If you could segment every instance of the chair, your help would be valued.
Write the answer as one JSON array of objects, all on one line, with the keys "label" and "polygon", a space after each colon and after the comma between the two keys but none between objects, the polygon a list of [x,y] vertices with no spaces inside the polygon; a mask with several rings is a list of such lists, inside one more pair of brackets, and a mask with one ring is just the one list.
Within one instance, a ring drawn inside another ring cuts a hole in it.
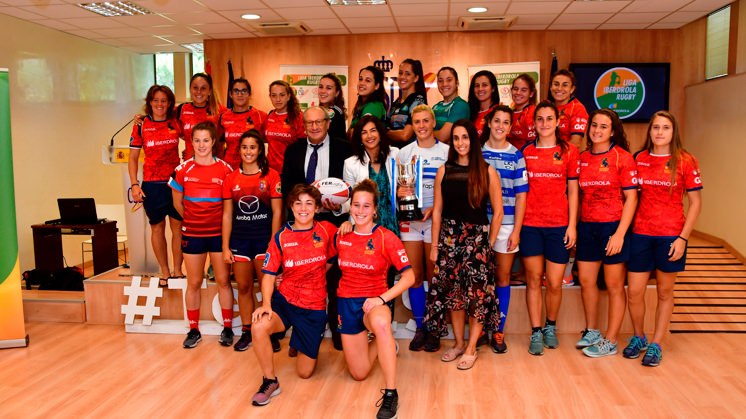
[{"label": "chair", "polygon": [[[105,218],[109,220],[115,220],[117,223],[118,232],[117,237],[117,249],[120,250],[120,245],[122,246],[121,249],[124,253],[123,263],[127,264],[127,235],[121,232],[126,232],[126,219],[124,206],[120,204],[106,205],[108,204],[96,204],[96,211],[99,218]],[[85,253],[93,253],[92,238],[90,238],[81,242],[81,256],[83,273],[85,278]]]}]

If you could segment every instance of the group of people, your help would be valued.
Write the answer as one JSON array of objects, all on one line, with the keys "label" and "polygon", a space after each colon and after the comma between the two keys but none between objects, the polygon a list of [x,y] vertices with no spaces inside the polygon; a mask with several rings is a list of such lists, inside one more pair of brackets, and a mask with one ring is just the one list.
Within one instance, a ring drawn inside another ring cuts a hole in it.
[{"label": "group of people", "polygon": [[[385,379],[378,418],[397,416],[396,355],[399,349],[391,328],[394,299],[407,291],[417,329],[409,350],[438,352],[450,320],[456,342],[441,355],[442,362],[456,361],[458,370],[474,367],[478,346],[487,342],[496,354],[508,351],[503,332],[510,302],[510,279],[515,256],[519,252],[526,279],[526,299],[532,331],[528,351],[535,356],[559,345],[556,335],[564,274],[571,252],[575,252],[587,327],[577,345],[589,357],[617,354],[617,337],[627,304],[635,331],[622,355],[634,359],[644,352],[643,365],[657,366],[662,356],[660,346],[673,309],[673,287],[678,272],[684,269],[687,240],[701,208],[701,178],[695,158],[684,150],[675,117],[663,110],[651,118],[644,147],[632,157],[620,117],[612,110],[598,109],[589,114],[573,94],[576,82],[572,73],[561,69],[550,78],[551,101],[538,102],[535,79],[523,73],[512,82],[510,107],[500,103],[495,75],[482,70],[471,78],[468,100],[459,98],[457,70],[445,66],[437,72],[437,86],[444,100],[428,107],[421,61],[407,58],[399,65],[398,80],[401,96],[387,107],[383,72],[373,65],[361,69],[349,130],[340,79],[332,73],[321,77],[318,88],[319,105],[302,112],[291,87],[283,81],[271,82],[268,93],[275,109],[267,114],[250,106],[251,86],[245,79],[235,79],[230,86],[232,109],[222,109],[214,98],[211,76],[200,73],[191,78],[191,102],[177,106],[169,87],[154,85],[146,94],[145,113],[133,130],[129,165],[133,199],[143,202],[152,230],[152,245],[161,270],[161,287],[186,264],[188,333],[183,347],[194,348],[201,340],[199,329],[200,288],[208,254],[214,273],[225,325],[218,342],[242,352],[252,344],[264,376],[252,404],[263,405],[281,391],[271,354],[280,350],[280,340],[292,326],[288,354],[297,358],[297,374],[305,379],[313,373],[327,323],[336,349],[343,351],[350,374],[356,381],[367,378],[377,358]],[[350,200],[339,206],[324,198],[311,184],[327,177],[341,178],[353,187]],[[654,270],[658,294],[655,333],[650,343],[644,333],[645,289]],[[598,275],[602,265],[609,296],[609,320],[605,336],[598,330]],[[397,162],[419,161],[421,183],[417,189],[397,184]],[[397,199],[417,194],[422,220],[398,221]],[[237,284],[243,333],[234,345],[231,271]],[[173,271],[169,268],[165,228],[166,216],[172,231]],[[253,279],[259,278],[263,301],[254,308]],[[139,149],[146,151],[142,183],[137,179]],[[187,140],[182,162],[178,154],[179,137]],[[690,200],[685,217],[683,198]]]}]

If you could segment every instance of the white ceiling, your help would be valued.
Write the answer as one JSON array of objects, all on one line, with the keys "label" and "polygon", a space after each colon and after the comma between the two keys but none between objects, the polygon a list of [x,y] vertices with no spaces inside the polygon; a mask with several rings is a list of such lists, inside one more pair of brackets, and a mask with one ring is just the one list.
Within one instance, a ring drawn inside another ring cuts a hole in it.
[{"label": "white ceiling", "polygon": [[[676,29],[714,11],[734,0],[615,0],[593,1],[557,0],[389,0],[387,5],[373,6],[329,6],[325,0],[130,0],[157,14],[141,16],[104,17],[75,6],[79,2],[90,2],[94,0],[0,0],[0,13],[36,23],[99,42],[140,53],[169,52],[186,52],[179,44],[198,43],[206,39],[249,38],[264,36],[239,16],[250,12],[261,15],[260,22],[301,21],[311,28],[311,35],[373,33],[458,31],[457,21],[460,16],[518,16],[513,30]],[[488,11],[479,15],[467,13],[467,8],[475,6],[487,7]]]}]

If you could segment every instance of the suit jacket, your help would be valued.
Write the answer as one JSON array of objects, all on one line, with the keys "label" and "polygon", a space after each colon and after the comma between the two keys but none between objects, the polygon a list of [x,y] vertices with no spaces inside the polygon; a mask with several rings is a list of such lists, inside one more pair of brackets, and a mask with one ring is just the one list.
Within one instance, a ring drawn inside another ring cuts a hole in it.
[{"label": "suit jacket", "polygon": [[[287,147],[285,152],[281,177],[281,182],[284,202],[287,202],[288,195],[295,185],[301,183],[305,183],[305,172],[304,167],[308,141],[305,139],[300,139]],[[344,166],[344,161],[352,155],[350,145],[342,140],[330,137],[329,161],[329,177],[335,177],[343,180]],[[316,219],[330,222],[337,226],[348,219],[346,214],[335,215],[330,212],[322,212],[317,215]],[[288,219],[292,219],[292,212],[290,212]]]}]

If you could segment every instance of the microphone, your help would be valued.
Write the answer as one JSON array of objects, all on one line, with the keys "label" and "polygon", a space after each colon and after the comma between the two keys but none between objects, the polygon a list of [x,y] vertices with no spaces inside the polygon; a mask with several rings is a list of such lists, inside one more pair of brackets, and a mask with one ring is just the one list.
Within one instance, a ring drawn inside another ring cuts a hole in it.
[{"label": "microphone", "polygon": [[110,147],[113,147],[114,143],[114,137],[118,134],[132,122],[134,121],[134,118],[132,118],[123,126],[117,131],[114,133],[110,141]]}]

